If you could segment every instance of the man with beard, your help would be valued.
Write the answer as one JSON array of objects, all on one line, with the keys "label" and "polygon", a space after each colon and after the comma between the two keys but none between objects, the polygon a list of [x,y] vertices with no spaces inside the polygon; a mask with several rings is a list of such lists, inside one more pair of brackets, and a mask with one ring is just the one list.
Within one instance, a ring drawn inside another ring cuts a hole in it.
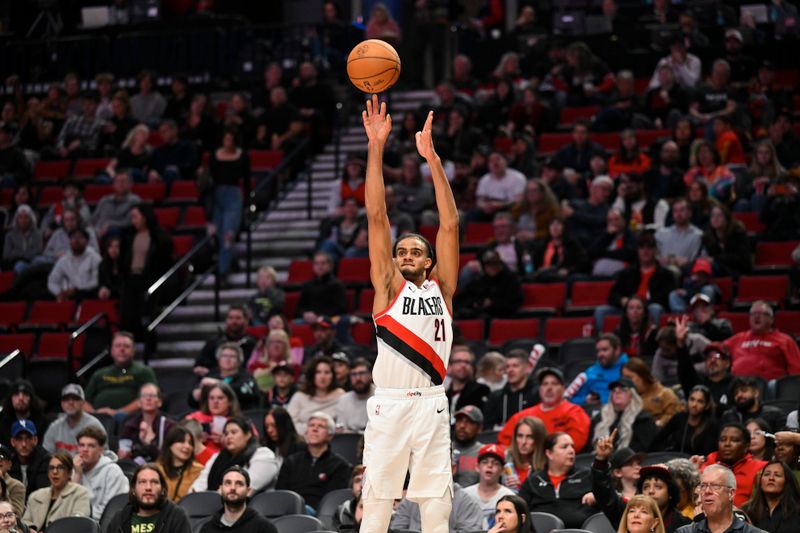
[{"label": "man with beard", "polygon": [[95,250],[87,247],[89,240],[89,233],[84,229],[79,227],[74,229],[69,233],[70,245],[70,252],[61,256],[56,263],[49,275],[47,285],[50,292],[57,300],[62,301],[72,299],[82,299],[96,296],[99,282],[99,267],[102,260]]},{"label": "man with beard", "polygon": [[36,396],[32,383],[25,379],[17,379],[12,384],[0,411],[0,442],[10,442],[11,429],[15,422],[21,420],[29,420],[38,428],[39,432],[44,433],[49,425],[42,412],[42,402]]},{"label": "man with beard", "polygon": [[223,509],[212,516],[210,521],[206,522],[201,528],[200,533],[216,533],[234,531],[238,533],[277,533],[275,526],[268,520],[256,511],[247,507],[247,502],[253,492],[250,486],[250,477],[248,471],[236,464],[225,471],[219,489],[223,505]]},{"label": "man with beard", "polygon": [[760,397],[761,391],[755,378],[749,376],[735,377],[731,383],[730,391],[733,397],[734,406],[722,413],[721,422],[736,422],[744,424],[747,420],[755,418],[763,418],[771,427],[773,432],[782,428],[785,424],[786,417],[782,409],[774,406],[764,405]]},{"label": "man with beard", "polygon": [[660,150],[659,165],[653,167],[643,174],[644,190],[647,198],[674,198],[684,195],[685,185],[683,179],[684,169],[679,168],[680,158],[680,151],[676,142],[670,140],[663,143]]},{"label": "man with beard", "polygon": [[152,463],[146,463],[139,466],[134,473],[129,498],[129,503],[112,518],[107,530],[117,532],[121,531],[133,533],[190,533],[192,529],[188,518],[182,509],[167,499],[167,483],[159,467]]},{"label": "man with beard", "polygon": [[199,376],[204,377],[211,371],[218,368],[216,353],[219,346],[226,342],[232,342],[238,344],[242,349],[242,353],[251,354],[257,341],[246,332],[249,322],[249,315],[243,306],[233,305],[228,310],[225,321],[224,330],[220,336],[207,342],[194,362],[194,373]]},{"label": "man with beard", "polygon": [[505,371],[508,379],[506,384],[502,389],[492,393],[484,406],[485,416],[484,425],[488,428],[500,429],[511,416],[538,403],[539,397],[535,381],[531,375],[532,365],[525,350],[519,349],[512,349],[506,355]]},{"label": "man with beard", "polygon": [[38,443],[37,429],[33,421],[24,419],[14,422],[11,433],[11,444],[14,449],[15,454],[9,474],[24,484],[26,488],[26,496],[30,495],[35,490],[46,487],[50,484],[48,477],[48,466],[50,455]]},{"label": "man with beard", "polygon": [[482,430],[484,419],[480,409],[472,405],[467,405],[454,414],[455,421],[453,435],[453,441],[454,459],[456,463],[456,468],[453,480],[463,487],[477,483],[479,479],[477,470],[478,454],[480,449],[483,444],[477,440],[478,433]]},{"label": "man with beard", "polygon": [[447,375],[449,383],[444,391],[449,402],[451,412],[455,412],[468,405],[472,405],[482,409],[490,394],[490,389],[485,385],[476,381],[474,377],[475,365],[475,355],[468,346],[453,346],[447,368]]},{"label": "man with beard", "polygon": [[336,414],[337,431],[348,433],[363,433],[367,424],[367,401],[374,395],[374,387],[372,381],[372,366],[365,358],[358,358],[353,363],[349,371],[351,390],[339,397],[337,401]]}]

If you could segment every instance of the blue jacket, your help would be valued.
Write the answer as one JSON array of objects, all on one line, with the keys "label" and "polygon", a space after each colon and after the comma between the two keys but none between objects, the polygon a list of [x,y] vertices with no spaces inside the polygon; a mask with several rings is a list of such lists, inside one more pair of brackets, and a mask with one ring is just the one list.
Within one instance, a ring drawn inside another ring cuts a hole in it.
[{"label": "blue jacket", "polygon": [[582,386],[573,396],[570,401],[580,405],[584,404],[587,396],[591,391],[599,394],[601,404],[607,403],[609,395],[608,385],[621,377],[621,370],[623,366],[629,359],[627,354],[622,353],[614,365],[608,368],[604,368],[597,362],[585,370],[587,380]]}]

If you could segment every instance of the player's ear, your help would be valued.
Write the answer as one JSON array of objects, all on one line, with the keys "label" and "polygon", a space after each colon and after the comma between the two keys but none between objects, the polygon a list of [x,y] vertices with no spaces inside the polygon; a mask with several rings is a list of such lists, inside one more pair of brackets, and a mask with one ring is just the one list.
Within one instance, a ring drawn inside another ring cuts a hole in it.
[{"label": "player's ear", "polygon": [[432,267],[433,263],[432,259],[429,257],[428,256],[425,260],[424,264],[425,266],[425,270],[429,270]]}]

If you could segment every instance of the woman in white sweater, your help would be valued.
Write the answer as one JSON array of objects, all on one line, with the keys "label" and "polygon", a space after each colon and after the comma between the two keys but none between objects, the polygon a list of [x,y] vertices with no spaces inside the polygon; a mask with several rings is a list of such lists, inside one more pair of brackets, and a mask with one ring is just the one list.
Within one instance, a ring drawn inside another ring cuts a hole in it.
[{"label": "woman in white sweater", "polygon": [[336,407],[339,397],[344,394],[344,390],[338,386],[334,378],[333,360],[326,356],[317,356],[310,361],[304,373],[305,379],[301,386],[301,390],[295,393],[289,403],[287,409],[293,421],[298,434],[304,435],[305,433],[309,416],[316,411],[323,411],[332,417],[336,417]]}]

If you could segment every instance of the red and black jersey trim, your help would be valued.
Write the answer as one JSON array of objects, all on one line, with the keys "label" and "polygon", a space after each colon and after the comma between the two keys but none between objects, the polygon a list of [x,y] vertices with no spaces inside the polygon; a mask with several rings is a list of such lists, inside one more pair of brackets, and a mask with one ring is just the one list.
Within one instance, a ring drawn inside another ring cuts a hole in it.
[{"label": "red and black jersey trim", "polygon": [[443,383],[446,372],[443,361],[431,347],[411,331],[406,328],[389,315],[385,315],[376,320],[376,334],[378,338],[398,353],[407,359],[415,366],[429,376],[434,385],[439,385]]}]

